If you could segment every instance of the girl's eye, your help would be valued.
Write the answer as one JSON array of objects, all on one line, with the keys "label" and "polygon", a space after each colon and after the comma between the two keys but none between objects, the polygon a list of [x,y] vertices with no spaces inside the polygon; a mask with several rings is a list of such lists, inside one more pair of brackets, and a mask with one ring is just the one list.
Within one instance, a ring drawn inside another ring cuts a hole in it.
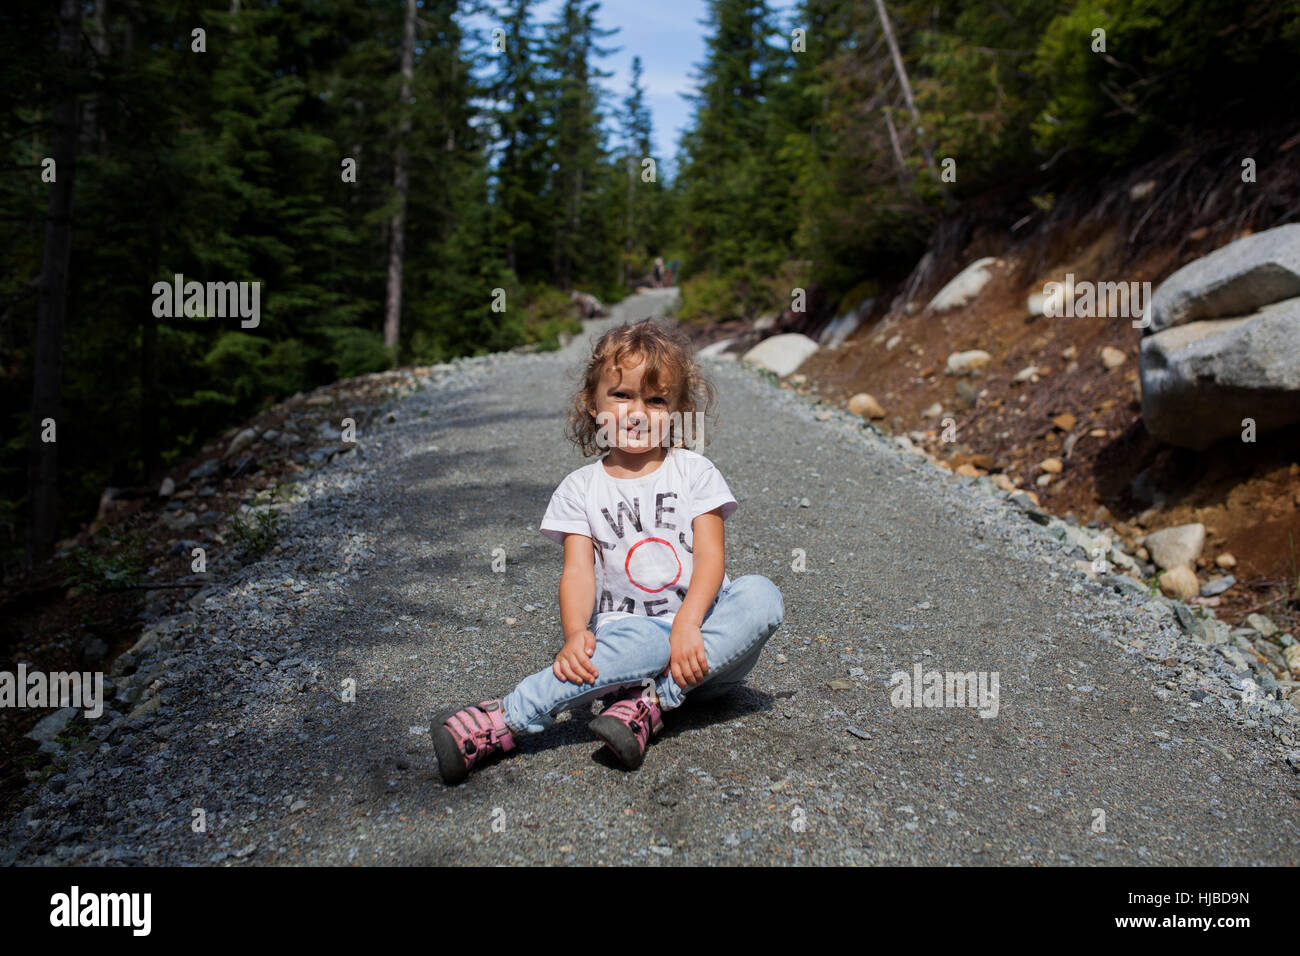
[{"label": "girl's eye", "polygon": [[[655,397],[648,400],[653,403],[666,404],[666,400],[661,397]],[[613,392],[613,398],[622,399],[627,397],[627,393],[621,392]]]}]

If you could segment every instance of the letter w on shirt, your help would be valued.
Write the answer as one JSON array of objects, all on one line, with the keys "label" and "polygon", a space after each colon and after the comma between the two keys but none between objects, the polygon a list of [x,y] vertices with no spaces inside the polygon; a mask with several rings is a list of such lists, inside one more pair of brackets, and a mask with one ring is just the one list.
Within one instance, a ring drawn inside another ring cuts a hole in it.
[{"label": "letter w on shirt", "polygon": [[639,509],[639,498],[633,498],[634,505],[630,507],[623,500],[617,503],[618,516],[617,521],[610,514],[607,508],[601,508],[602,513],[619,539],[626,537],[623,522],[625,508],[637,532],[642,532],[642,527]]}]

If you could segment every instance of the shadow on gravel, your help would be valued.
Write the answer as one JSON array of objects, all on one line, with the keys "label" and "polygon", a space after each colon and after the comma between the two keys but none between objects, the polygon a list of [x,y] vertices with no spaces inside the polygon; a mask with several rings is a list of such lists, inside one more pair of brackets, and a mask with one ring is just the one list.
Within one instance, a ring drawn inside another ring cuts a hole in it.
[{"label": "shadow on gravel", "polygon": [[[693,703],[688,699],[682,707],[664,714],[664,729],[650,741],[650,749],[671,748],[673,739],[684,733],[727,722],[771,709],[774,696],[747,685],[710,700]],[[568,719],[560,718],[549,730],[522,739],[517,748],[520,754],[539,752],[563,746],[590,743],[593,747],[592,762],[609,769],[629,773],[639,772],[624,767],[618,760],[586,726],[595,714],[589,705],[568,712]]]},{"label": "shadow on gravel", "polygon": [[[482,426],[503,423],[508,424],[526,420],[531,421],[554,421],[563,423],[565,417],[562,409],[536,410],[514,409],[477,414],[459,417],[454,414],[455,409],[448,409],[446,413],[438,418],[435,424],[438,431],[469,428],[477,428]],[[436,432],[432,437],[435,442],[439,436]]]}]

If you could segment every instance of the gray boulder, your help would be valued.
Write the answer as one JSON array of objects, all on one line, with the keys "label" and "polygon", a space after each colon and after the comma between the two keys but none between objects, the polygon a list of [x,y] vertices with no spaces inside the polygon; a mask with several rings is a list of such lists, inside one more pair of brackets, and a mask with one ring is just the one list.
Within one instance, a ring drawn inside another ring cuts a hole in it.
[{"label": "gray boulder", "polygon": [[940,290],[929,303],[928,308],[935,311],[945,311],[966,305],[976,297],[993,276],[993,271],[998,259],[991,257],[985,257],[972,262]]},{"label": "gray boulder", "polygon": [[784,377],[793,373],[804,361],[818,350],[818,344],[806,336],[796,333],[787,333],[766,338],[742,356],[743,361],[750,362],[773,372],[779,377]]},{"label": "gray boulder", "polygon": [[594,295],[576,290],[572,290],[570,299],[575,303],[582,318],[589,319],[609,315],[600,302]]},{"label": "gray boulder", "polygon": [[64,731],[71,720],[77,713],[77,708],[69,706],[60,709],[42,718],[25,736],[33,740],[43,743],[51,742]]},{"label": "gray boulder", "polygon": [[1229,435],[1242,435],[1244,419],[1252,419],[1257,434],[1300,422],[1300,297],[1269,305],[1253,315],[1227,319],[1197,321],[1170,328],[1142,339],[1140,362],[1143,421],[1150,434],[1170,444],[1200,450]]},{"label": "gray boulder", "polygon": [[1265,305],[1300,295],[1300,222],[1278,227],[1237,240],[1177,270],[1154,290],[1148,310],[1150,325],[1145,331],[1149,336],[1166,329],[1202,320],[1246,315]]},{"label": "gray boulder", "polygon": [[725,350],[735,342],[734,338],[730,337],[719,340],[701,348],[696,353],[696,357],[701,359],[708,358],[727,358],[736,359],[735,353],[727,353]]},{"label": "gray boulder", "polygon": [[257,439],[257,431],[252,428],[246,428],[235,435],[230,444],[225,454],[226,459],[231,457],[241,451]]},{"label": "gray boulder", "polygon": [[1162,529],[1147,535],[1142,544],[1148,549],[1155,564],[1162,569],[1167,570],[1182,566],[1194,569],[1197,560],[1201,554],[1205,543],[1206,531],[1202,523],[1194,523]]}]

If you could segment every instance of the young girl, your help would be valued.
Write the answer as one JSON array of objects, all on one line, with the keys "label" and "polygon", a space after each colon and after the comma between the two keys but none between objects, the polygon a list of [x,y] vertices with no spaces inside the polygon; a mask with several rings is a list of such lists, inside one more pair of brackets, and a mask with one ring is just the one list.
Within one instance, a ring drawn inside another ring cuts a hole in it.
[{"label": "young girl", "polygon": [[585,455],[609,454],[568,474],[554,492],[539,531],[565,548],[559,598],[564,643],[551,666],[524,679],[507,696],[435,715],[432,735],[441,775],[447,784],[460,783],[493,752],[513,750],[520,735],[544,731],[560,712],[603,698],[613,701],[588,726],[628,768],[640,767],[650,737],[662,730],[662,714],[692,699],[713,698],[741,684],[785,614],[782,594],[768,578],[753,573],[731,581],[725,573],[723,521],[739,507],[721,474],[707,458],[683,446],[682,422],[697,420],[701,401],[713,395],[682,334],[648,319],[609,330],[594,346],[570,412],[569,436]]}]

